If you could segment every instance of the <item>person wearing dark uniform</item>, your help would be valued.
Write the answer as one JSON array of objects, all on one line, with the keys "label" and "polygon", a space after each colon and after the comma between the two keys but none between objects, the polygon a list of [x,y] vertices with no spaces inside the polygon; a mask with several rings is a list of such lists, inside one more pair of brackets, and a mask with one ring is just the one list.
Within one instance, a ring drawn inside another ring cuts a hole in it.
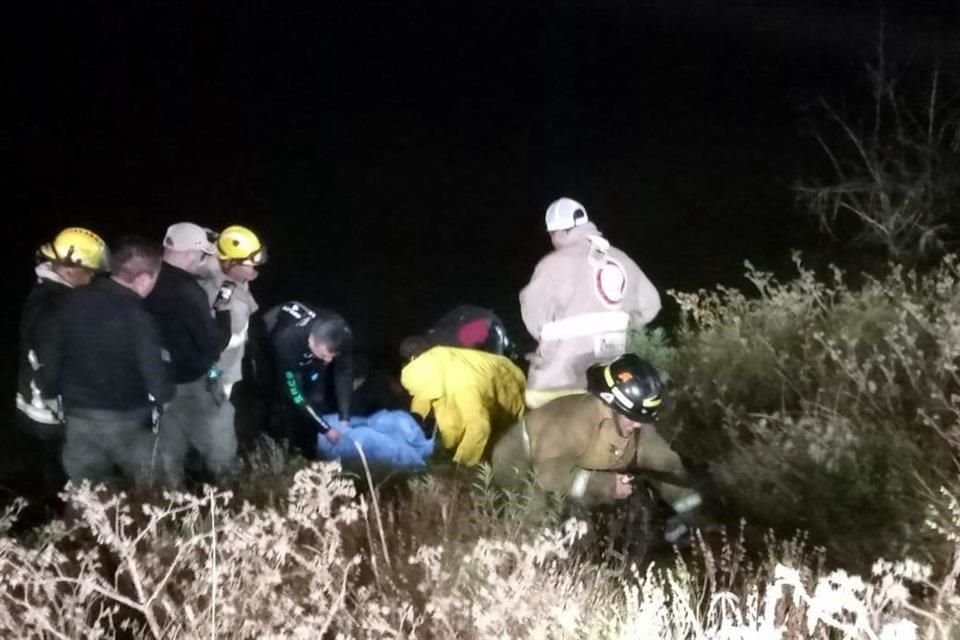
[{"label": "person wearing dark uniform", "polygon": [[[275,408],[271,417],[270,433],[274,438],[287,441],[292,448],[308,458],[316,457],[316,433],[324,434],[330,442],[335,444],[340,438],[339,431],[327,424],[322,415],[329,412],[337,412],[342,423],[349,426],[354,382],[353,376],[352,331],[343,318],[333,311],[296,301],[290,301],[274,307],[265,313],[263,319],[266,330],[278,387]],[[329,376],[333,376],[333,399],[324,392]]]},{"label": "person wearing dark uniform", "polygon": [[64,467],[72,482],[112,483],[115,479],[114,470],[118,467],[128,482],[151,483],[156,479],[156,437],[151,428],[154,411],[172,399],[175,390],[156,322],[144,308],[143,300],[154,287],[162,263],[159,244],[136,238],[128,238],[116,243],[111,260],[111,276],[71,291],[61,305],[57,338],[41,349],[41,385],[48,394],[62,396],[66,425],[66,439],[62,456]]},{"label": "person wearing dark uniform", "polygon": [[200,454],[209,472],[218,477],[233,470],[237,448],[236,434],[231,424],[228,430],[217,419],[221,405],[227,401],[222,381],[217,378],[215,365],[232,337],[231,316],[228,307],[212,306],[198,279],[209,271],[208,262],[215,260],[216,248],[212,241],[216,234],[194,223],[182,222],[169,226],[164,241],[164,261],[156,286],[144,303],[157,320],[165,346],[171,358],[177,390],[175,399],[165,410],[160,426],[160,446],[166,485],[175,490],[184,484],[187,455],[192,447]]},{"label": "person wearing dark uniform", "polygon": [[15,423],[17,429],[13,439],[7,443],[11,462],[4,470],[16,476],[15,485],[22,475],[26,485],[18,491],[21,495],[53,504],[68,478],[62,468],[61,455],[65,433],[58,397],[45,397],[38,382],[38,373],[44,365],[38,355],[58,334],[56,325],[60,306],[70,290],[89,284],[97,272],[106,267],[106,244],[98,234],[84,228],[72,227],[60,231],[52,241],[43,245],[37,252],[36,283],[25,301],[21,314],[19,332],[19,365],[16,401],[17,413]]}]

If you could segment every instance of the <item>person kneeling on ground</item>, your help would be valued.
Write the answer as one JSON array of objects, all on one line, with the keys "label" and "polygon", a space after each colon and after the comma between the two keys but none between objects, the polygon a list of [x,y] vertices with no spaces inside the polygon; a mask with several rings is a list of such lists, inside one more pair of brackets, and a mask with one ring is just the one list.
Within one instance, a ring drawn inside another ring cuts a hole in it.
[{"label": "person kneeling on ground", "polygon": [[[277,439],[288,441],[292,448],[309,458],[316,458],[315,436],[319,432],[335,445],[341,433],[326,422],[322,416],[327,410],[336,409],[342,424],[349,425],[352,408],[353,384],[353,346],[352,331],[343,318],[335,312],[295,301],[290,301],[277,306],[266,312],[263,318],[269,341],[276,375],[278,401],[271,417],[270,433]],[[324,393],[327,375],[333,375],[334,398],[327,398]]]},{"label": "person kneeling on ground", "polygon": [[[633,354],[625,354],[606,364],[593,365],[587,369],[588,393],[559,397],[529,412],[496,443],[492,456],[495,483],[508,488],[522,487],[531,468],[536,489],[546,492],[558,492],[586,506],[609,504],[628,498],[634,490],[633,477],[638,475],[647,479],[662,499],[669,504],[677,515],[692,514],[703,502],[701,494],[693,487],[695,483],[680,457],[654,428],[662,403],[663,386],[658,372],[652,365]],[[665,536],[671,542],[685,533],[687,528],[682,517],[669,523]]]},{"label": "person kneeling on ground", "polygon": [[491,436],[501,431],[521,417],[525,408],[523,396],[525,382],[523,372],[505,357],[477,350],[442,346],[432,346],[423,337],[411,337],[404,340],[400,349],[403,360],[407,363],[401,371],[401,383],[412,397],[411,411],[426,421],[432,416],[440,433],[444,448],[453,451],[453,461],[468,466],[477,465],[484,456]]}]

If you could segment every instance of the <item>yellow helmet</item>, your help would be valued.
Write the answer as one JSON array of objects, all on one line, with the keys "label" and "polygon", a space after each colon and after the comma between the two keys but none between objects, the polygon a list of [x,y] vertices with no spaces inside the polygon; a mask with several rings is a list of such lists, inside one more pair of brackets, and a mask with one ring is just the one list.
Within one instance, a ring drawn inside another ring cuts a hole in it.
[{"label": "yellow helmet", "polygon": [[250,266],[259,266],[265,263],[267,259],[266,248],[256,234],[248,228],[240,225],[233,225],[224,229],[217,238],[218,257],[222,260],[236,260]]},{"label": "yellow helmet", "polygon": [[39,248],[39,255],[49,260],[70,266],[78,266],[96,271],[106,268],[107,247],[101,236],[87,229],[78,227],[72,227],[61,230],[52,242],[46,243]]}]

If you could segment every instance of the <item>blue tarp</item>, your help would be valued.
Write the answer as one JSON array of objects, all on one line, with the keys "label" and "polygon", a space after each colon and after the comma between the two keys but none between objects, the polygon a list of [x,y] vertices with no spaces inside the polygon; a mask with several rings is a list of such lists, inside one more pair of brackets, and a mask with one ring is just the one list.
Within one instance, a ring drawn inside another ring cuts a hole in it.
[{"label": "blue tarp", "polygon": [[393,411],[383,410],[366,417],[351,416],[350,427],[343,427],[335,414],[324,416],[325,420],[343,435],[336,445],[331,444],[323,434],[318,436],[318,454],[321,459],[330,460],[340,459],[343,465],[352,469],[362,468],[361,456],[355,444],[360,444],[371,471],[379,473],[395,471],[426,471],[426,462],[434,452],[435,438],[427,438],[422,429],[410,413],[403,411]]}]

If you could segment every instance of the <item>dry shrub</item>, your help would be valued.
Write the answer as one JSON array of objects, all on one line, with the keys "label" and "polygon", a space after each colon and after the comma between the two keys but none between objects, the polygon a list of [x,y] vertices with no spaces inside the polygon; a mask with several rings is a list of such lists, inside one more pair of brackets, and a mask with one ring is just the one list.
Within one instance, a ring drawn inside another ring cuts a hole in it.
[{"label": "dry shrub", "polygon": [[851,288],[837,269],[828,280],[818,278],[796,258],[797,277],[785,283],[748,265],[746,276],[755,290],[750,294],[732,288],[672,294],[680,304],[683,318],[668,365],[672,403],[662,427],[682,453],[709,463],[737,517],[744,515],[756,526],[775,528],[785,534],[801,528],[829,549],[831,558],[864,571],[878,555],[897,556],[933,552],[931,534],[924,524],[925,486],[950,486],[960,451],[960,382],[957,365],[960,354],[960,275],[955,257],[949,257],[927,275],[895,267],[884,278],[868,279],[861,287]]},{"label": "dry shrub", "polygon": [[[701,539],[697,554],[665,566],[629,567],[593,562],[583,548],[585,524],[572,518],[553,528],[518,529],[509,518],[504,529],[474,489],[426,482],[411,483],[407,497],[415,511],[393,513],[373,493],[362,499],[333,463],[317,463],[297,473],[281,508],[257,508],[210,488],[201,496],[169,493],[162,504],[137,504],[122,494],[106,494],[86,485],[67,489],[74,522],[50,524],[30,546],[8,536],[13,510],[0,519],[0,636],[24,638],[516,638],[619,638],[650,637],[701,638],[915,638],[921,631],[942,639],[950,638],[959,609],[955,583],[960,572],[960,553],[945,572],[910,561],[876,563],[872,580],[823,569],[822,554],[801,537],[785,541],[769,538],[765,555],[749,558],[742,539],[726,540],[715,551]],[[960,550],[960,507],[951,495],[927,515],[940,534]],[[435,544],[416,544],[408,531],[402,556],[397,541],[406,528],[423,533],[422,516],[429,516]],[[437,532],[434,524],[465,516],[470,524]],[[452,500],[469,497],[469,505],[451,509]]]}]

